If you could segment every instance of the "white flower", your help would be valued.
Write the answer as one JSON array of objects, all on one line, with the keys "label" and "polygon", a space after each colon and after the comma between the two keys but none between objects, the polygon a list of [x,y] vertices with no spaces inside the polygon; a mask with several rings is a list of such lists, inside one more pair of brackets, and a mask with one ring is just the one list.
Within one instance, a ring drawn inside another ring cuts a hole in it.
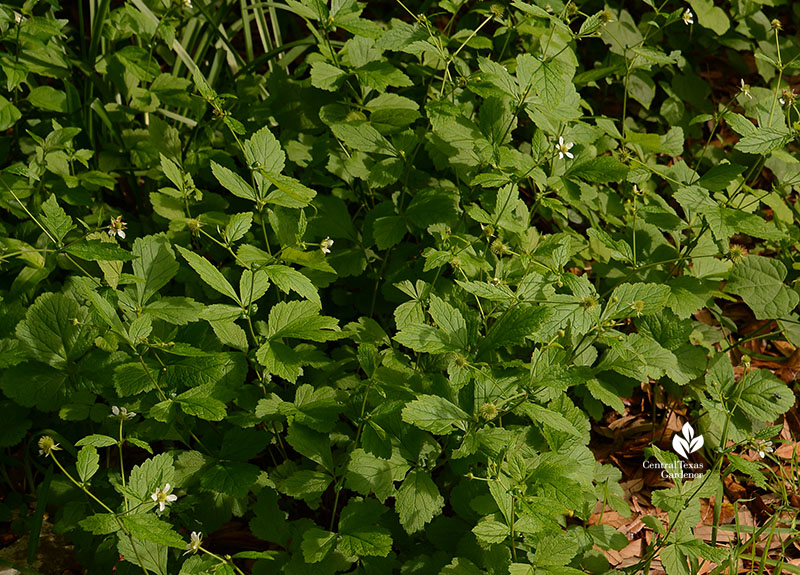
[{"label": "white flower", "polygon": [[562,160],[565,156],[568,158],[573,160],[574,156],[569,150],[575,145],[571,142],[565,142],[563,136],[559,137],[559,142],[556,146],[556,151],[558,151],[559,157]]},{"label": "white flower", "polygon": [[171,490],[171,486],[168,482],[162,491],[160,487],[151,495],[151,499],[158,504],[160,513],[164,511],[167,505],[177,500],[177,496],[169,493]]},{"label": "white flower", "polygon": [[193,8],[191,0],[184,0],[183,3],[184,7],[188,9],[192,9]]},{"label": "white flower", "polygon": [[780,97],[782,98],[779,98],[779,102],[781,105],[785,105],[786,102],[785,102],[784,98]]},{"label": "white flower", "polygon": [[750,85],[745,83],[744,79],[741,79],[741,92],[747,96],[748,98],[752,99],[752,97],[750,93]]},{"label": "white flower", "polygon": [[131,420],[138,415],[134,412],[130,412],[124,407],[112,406],[111,408],[112,414],[108,417],[113,417],[122,420]]},{"label": "white flower", "polygon": [[334,245],[334,240],[330,239],[330,237],[326,237],[320,244],[320,248],[323,253],[326,254],[332,253],[330,248]]},{"label": "white flower", "polygon": [[108,231],[108,235],[112,237],[117,236],[121,238],[125,240],[126,234],[124,230],[128,225],[122,221],[122,216],[118,216],[111,219]]},{"label": "white flower", "polygon": [[193,531],[190,536],[190,542],[186,545],[186,550],[183,555],[191,553],[193,554],[197,552],[200,548],[202,544],[202,533]]},{"label": "white flower", "polygon": [[754,446],[757,451],[759,456],[763,459],[767,454],[773,452],[772,441],[756,440],[754,442]]},{"label": "white flower", "polygon": [[15,23],[19,24],[22,23],[23,19],[22,15],[20,13],[16,12],[14,12],[14,17]]},{"label": "white flower", "polygon": [[39,454],[45,456],[50,455],[52,451],[56,451],[61,449],[51,436],[45,435],[38,440]]},{"label": "white flower", "polygon": [[687,26],[693,24],[694,20],[693,21],[694,16],[692,12],[688,7],[683,14],[682,18],[684,22]]}]

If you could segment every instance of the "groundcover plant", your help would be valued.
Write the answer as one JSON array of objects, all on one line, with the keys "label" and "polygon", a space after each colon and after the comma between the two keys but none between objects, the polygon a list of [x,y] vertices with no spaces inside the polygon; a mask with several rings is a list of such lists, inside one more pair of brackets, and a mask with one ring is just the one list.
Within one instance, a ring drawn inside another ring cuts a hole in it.
[{"label": "groundcover plant", "polygon": [[235,574],[577,575],[581,573],[798,573],[798,458],[794,379],[800,367],[797,132],[800,116],[793,84],[800,66],[800,5],[782,0],[596,2],[336,0],[28,0],[0,5],[0,209],[0,386],[3,544],[25,547],[20,560],[0,553],[0,563],[27,573],[49,573],[51,558],[40,558],[44,532],[57,539],[73,573]]}]

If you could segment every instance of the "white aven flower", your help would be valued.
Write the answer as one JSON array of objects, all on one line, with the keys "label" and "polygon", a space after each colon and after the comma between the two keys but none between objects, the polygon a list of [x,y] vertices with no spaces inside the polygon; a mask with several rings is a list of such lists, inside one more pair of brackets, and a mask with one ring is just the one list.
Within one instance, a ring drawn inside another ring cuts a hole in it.
[{"label": "white aven flower", "polygon": [[134,412],[130,412],[124,407],[112,406],[111,408],[112,414],[108,417],[112,417],[121,420],[131,420],[138,415]]},{"label": "white aven flower", "polygon": [[110,224],[108,230],[108,235],[112,237],[117,236],[125,240],[126,234],[124,230],[128,225],[122,221],[122,216],[118,216],[110,220]]},{"label": "white aven flower", "polygon": [[14,12],[14,19],[16,24],[18,24],[22,23],[23,19],[22,15],[20,13],[16,12]]},{"label": "white aven flower", "polygon": [[745,83],[744,79],[742,77],[741,82],[741,92],[745,95],[750,99],[752,99],[752,95],[750,93],[750,85]]},{"label": "white aven flower", "polygon": [[753,443],[758,453],[759,457],[765,458],[766,454],[773,452],[772,441],[757,440]]},{"label": "white aven flower", "polygon": [[196,553],[200,548],[202,544],[202,533],[193,531],[190,536],[190,542],[186,545],[186,550],[183,555]]},{"label": "white aven flower", "polygon": [[789,105],[793,104],[796,99],[798,95],[792,90],[786,89],[782,89],[782,97],[778,99],[781,105]]},{"label": "white aven flower", "polygon": [[556,150],[559,154],[559,158],[562,159],[566,156],[568,158],[573,160],[574,156],[569,150],[575,145],[571,142],[565,142],[564,137],[560,135],[558,144],[556,144]]},{"label": "white aven flower", "polygon": [[60,450],[59,444],[50,436],[44,435],[38,440],[39,454],[46,456],[51,455],[51,452]]},{"label": "white aven flower", "polygon": [[682,18],[686,26],[694,24],[694,15],[688,7],[683,14]]},{"label": "white aven flower", "polygon": [[321,251],[325,254],[327,254],[331,253],[331,249],[329,249],[333,246],[334,242],[330,237],[326,237],[321,243],[320,241],[320,247]]},{"label": "white aven flower", "polygon": [[177,500],[177,496],[169,493],[172,488],[168,482],[162,491],[160,487],[151,495],[151,499],[159,506],[159,511],[163,512],[167,505]]},{"label": "white aven flower", "polygon": [[190,0],[184,0],[183,3],[184,7],[187,9],[191,9],[193,8],[192,1]]}]

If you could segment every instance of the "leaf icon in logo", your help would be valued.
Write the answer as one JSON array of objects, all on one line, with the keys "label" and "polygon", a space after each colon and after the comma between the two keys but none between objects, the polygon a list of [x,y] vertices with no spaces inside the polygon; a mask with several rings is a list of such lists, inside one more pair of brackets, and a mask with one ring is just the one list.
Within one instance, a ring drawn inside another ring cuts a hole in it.
[{"label": "leaf icon in logo", "polygon": [[687,460],[690,454],[699,450],[704,444],[704,439],[702,435],[695,436],[695,431],[687,421],[682,428],[682,436],[677,434],[673,436],[672,444],[674,451]]}]

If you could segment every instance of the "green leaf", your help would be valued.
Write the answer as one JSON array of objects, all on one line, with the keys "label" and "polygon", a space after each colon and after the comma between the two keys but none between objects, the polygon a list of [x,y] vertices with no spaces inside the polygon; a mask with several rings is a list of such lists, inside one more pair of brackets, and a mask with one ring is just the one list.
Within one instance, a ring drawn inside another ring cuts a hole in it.
[{"label": "green leaf", "polygon": [[186,414],[198,417],[208,421],[220,421],[225,418],[227,413],[225,403],[211,396],[214,387],[213,384],[200,385],[178,395],[175,400]]},{"label": "green leaf", "polygon": [[732,266],[729,275],[728,282],[725,287],[725,291],[741,296],[745,303],[752,309],[755,316],[759,320],[784,318],[789,316],[800,300],[798,293],[783,283],[787,275],[787,271],[783,263],[776,259],[759,256],[748,255],[741,261]]},{"label": "green leaf", "polygon": [[203,257],[180,246],[177,246],[178,251],[201,278],[208,285],[218,292],[231,298],[237,303],[241,305],[241,301],[237,293],[228,281],[216,267]]},{"label": "green leaf", "polygon": [[566,88],[574,73],[574,67],[561,58],[552,58],[545,61],[536,59],[534,64],[530,81],[533,90],[539,97],[546,107],[554,108],[563,102]]},{"label": "green leaf", "polygon": [[171,525],[165,521],[159,520],[154,514],[146,513],[136,513],[138,514],[124,515],[121,518],[122,522],[133,537],[158,544],[179,549],[185,549],[187,543],[178,533],[173,530]]},{"label": "green leaf", "polygon": [[252,224],[253,216],[252,212],[245,212],[232,215],[225,229],[224,238],[229,245],[234,243],[243,237],[249,230]]},{"label": "green leaf", "polygon": [[217,462],[203,470],[200,482],[203,487],[232,497],[245,497],[255,485],[261,472],[259,468],[249,463],[225,460]]},{"label": "green leaf", "polygon": [[10,128],[20,119],[22,115],[19,109],[7,99],[4,96],[0,95],[0,131],[4,132]]},{"label": "green leaf", "polygon": [[534,403],[525,403],[519,407],[524,412],[535,422],[546,426],[558,431],[567,433],[576,437],[582,437],[581,432],[562,414]]},{"label": "green leaf", "polygon": [[68,113],[67,97],[66,93],[62,91],[46,85],[42,85],[32,89],[27,99],[35,107],[46,111]]},{"label": "green leaf", "polygon": [[381,250],[385,250],[399,243],[407,233],[406,219],[401,216],[394,215],[376,218],[373,225],[373,234],[376,246]]},{"label": "green leaf", "polygon": [[204,305],[187,297],[165,297],[157,301],[151,302],[145,306],[144,312],[153,317],[165,321],[174,325],[185,325],[191,322],[198,321],[200,312],[204,309]]},{"label": "green leaf", "polygon": [[312,430],[295,422],[290,426],[285,440],[299,453],[321,465],[328,471],[333,472],[333,461],[329,436],[325,434]]},{"label": "green leaf", "polygon": [[420,395],[418,398],[408,403],[402,410],[402,420],[434,434],[442,435],[451,432],[454,426],[464,429],[469,418],[468,414],[449,401],[441,397],[432,395]]},{"label": "green leaf", "polygon": [[387,498],[395,495],[394,481],[401,481],[410,467],[395,449],[389,459],[378,458],[361,448],[356,448],[351,454],[347,469],[346,483],[347,487],[366,497],[372,493],[382,504]]},{"label": "green leaf", "polygon": [[343,79],[347,76],[346,72],[325,62],[319,61],[312,62],[310,75],[312,85],[317,88],[333,92],[337,90],[342,83]]},{"label": "green leaf", "polygon": [[723,9],[714,5],[713,0],[689,0],[690,5],[695,12],[697,19],[699,25],[712,30],[719,36],[724,35],[730,27],[730,20]]},{"label": "green leaf", "polygon": [[105,535],[113,533],[120,530],[121,528],[119,519],[113,514],[109,513],[97,513],[79,521],[78,524],[85,530],[95,535]]},{"label": "green leaf", "polygon": [[121,397],[126,397],[146,392],[156,388],[153,380],[154,374],[158,374],[160,366],[154,363],[142,365],[140,362],[123,363],[115,367],[113,377],[114,384],[117,394]]},{"label": "green leaf", "polygon": [[721,164],[713,167],[698,180],[697,184],[708,190],[715,192],[725,190],[745,169],[745,167],[737,164]]},{"label": "green leaf", "polygon": [[25,319],[16,325],[16,335],[31,358],[59,369],[65,369],[86,353],[92,345],[87,336],[91,333],[88,311],[74,300],[58,293],[45,293],[38,297],[32,306],[28,308]]},{"label": "green leaf", "polygon": [[590,182],[597,183],[619,182],[625,180],[629,168],[612,156],[600,156],[570,168],[566,173],[567,176],[583,179]]},{"label": "green leaf", "polygon": [[784,383],[767,370],[763,369],[757,369],[747,373],[738,384],[740,390],[739,401],[735,404],[745,413],[758,422],[772,422],[779,416],[789,410],[794,403],[794,395],[791,389]]},{"label": "green leaf", "polygon": [[286,293],[293,291],[303,297],[313,302],[319,307],[321,306],[320,300],[317,289],[308,277],[290,267],[282,265],[271,265],[265,267],[264,271],[272,282],[282,291]]},{"label": "green leaf", "polygon": [[668,575],[690,575],[689,567],[686,556],[681,550],[680,546],[676,544],[671,544],[662,548],[660,552],[661,561]]},{"label": "green leaf", "polygon": [[336,137],[343,141],[343,143],[353,149],[369,153],[376,153],[396,157],[398,154],[393,145],[373,127],[369,123],[365,123],[343,124],[345,123],[332,124],[330,127]]},{"label": "green leaf", "polygon": [[289,531],[286,519],[286,513],[281,510],[278,505],[279,495],[273,488],[265,487],[258,495],[258,499],[252,507],[254,516],[249,523],[250,529],[257,538],[277,543],[285,547],[286,542],[289,537]]},{"label": "green leaf", "polygon": [[132,253],[138,258],[133,261],[133,273],[140,281],[136,282],[137,301],[138,305],[144,305],[162,288],[169,283],[178,271],[179,266],[170,243],[164,233],[139,238],[135,241],[132,248]]},{"label": "green leaf", "polygon": [[428,472],[422,469],[413,469],[408,475],[398,491],[395,505],[401,524],[408,534],[412,534],[419,531],[437,515],[441,512],[444,506],[444,500]]},{"label": "green leaf", "polygon": [[337,319],[327,316],[319,315],[319,309],[315,303],[307,301],[293,301],[289,302],[281,302],[272,307],[269,317],[267,335],[272,340],[283,338],[295,338],[321,342],[337,338],[339,330]]},{"label": "green leaf", "polygon": [[167,483],[172,483],[175,472],[172,455],[165,453],[161,453],[132,468],[130,474],[128,486],[131,492],[135,494],[142,502],[152,502],[151,495],[159,488],[164,489]]},{"label": "green leaf", "polygon": [[491,545],[502,543],[510,535],[510,530],[508,526],[490,517],[483,517],[472,530],[478,540],[484,544]]},{"label": "green leaf", "polygon": [[99,456],[95,447],[90,445],[86,445],[78,452],[77,457],[76,466],[81,482],[85,483],[95,475],[99,469]]},{"label": "green leaf", "polygon": [[602,381],[595,379],[587,381],[587,389],[594,398],[617,411],[622,416],[625,412],[625,405],[618,395],[616,390],[612,389]]},{"label": "green leaf", "polygon": [[764,127],[759,127],[753,134],[747,135],[740,139],[734,147],[738,150],[745,153],[765,155],[773,151],[786,145],[792,135],[787,131],[789,130]]},{"label": "green leaf", "polygon": [[311,528],[304,532],[301,548],[306,563],[318,563],[327,557],[335,547],[337,542],[337,534],[317,528]]},{"label": "green leaf", "polygon": [[284,175],[265,171],[259,172],[266,180],[278,189],[273,191],[265,198],[265,202],[290,208],[302,208],[308,206],[316,195],[315,191],[305,186],[295,179]]},{"label": "green leaf", "polygon": [[437,353],[443,353],[449,351],[457,351],[458,347],[453,344],[450,339],[444,331],[428,325],[420,323],[413,323],[405,326],[393,339],[397,342],[418,352]]},{"label": "green leaf", "polygon": [[368,499],[363,501],[351,500],[342,512],[339,524],[340,535],[339,548],[346,556],[372,556],[385,557],[391,552],[392,544],[392,538],[389,531],[384,527],[377,525],[381,515],[387,511],[385,507],[376,501]]},{"label": "green leaf", "polygon": [[271,132],[266,126],[259,130],[249,139],[245,141],[244,146],[245,156],[251,168],[255,165],[262,169],[272,173],[282,173],[285,163],[285,154],[281,148],[280,144]]},{"label": "green leaf", "polygon": [[75,228],[72,220],[58,203],[55,195],[51,195],[42,205],[42,212],[41,223],[50,234],[57,242],[61,242],[68,232]]},{"label": "green leaf", "polygon": [[237,174],[229,169],[211,160],[211,165],[212,173],[223,187],[236,196],[245,199],[250,200],[254,202],[258,201],[258,197],[254,189]]},{"label": "green leaf", "polygon": [[671,292],[670,288],[662,284],[654,284],[642,283],[630,284],[626,283],[616,287],[612,293],[604,313],[604,318],[611,319],[626,317],[636,317],[652,315],[662,310],[666,305]]},{"label": "green leaf", "polygon": [[65,251],[70,254],[82,259],[89,261],[130,261],[136,259],[137,256],[121,248],[115,243],[110,243],[97,240],[85,240],[80,242],[66,246]]},{"label": "green leaf", "polygon": [[88,436],[87,436],[80,440],[74,444],[78,447],[84,446],[105,447],[117,445],[117,440],[109,436],[98,434],[93,434]]}]

